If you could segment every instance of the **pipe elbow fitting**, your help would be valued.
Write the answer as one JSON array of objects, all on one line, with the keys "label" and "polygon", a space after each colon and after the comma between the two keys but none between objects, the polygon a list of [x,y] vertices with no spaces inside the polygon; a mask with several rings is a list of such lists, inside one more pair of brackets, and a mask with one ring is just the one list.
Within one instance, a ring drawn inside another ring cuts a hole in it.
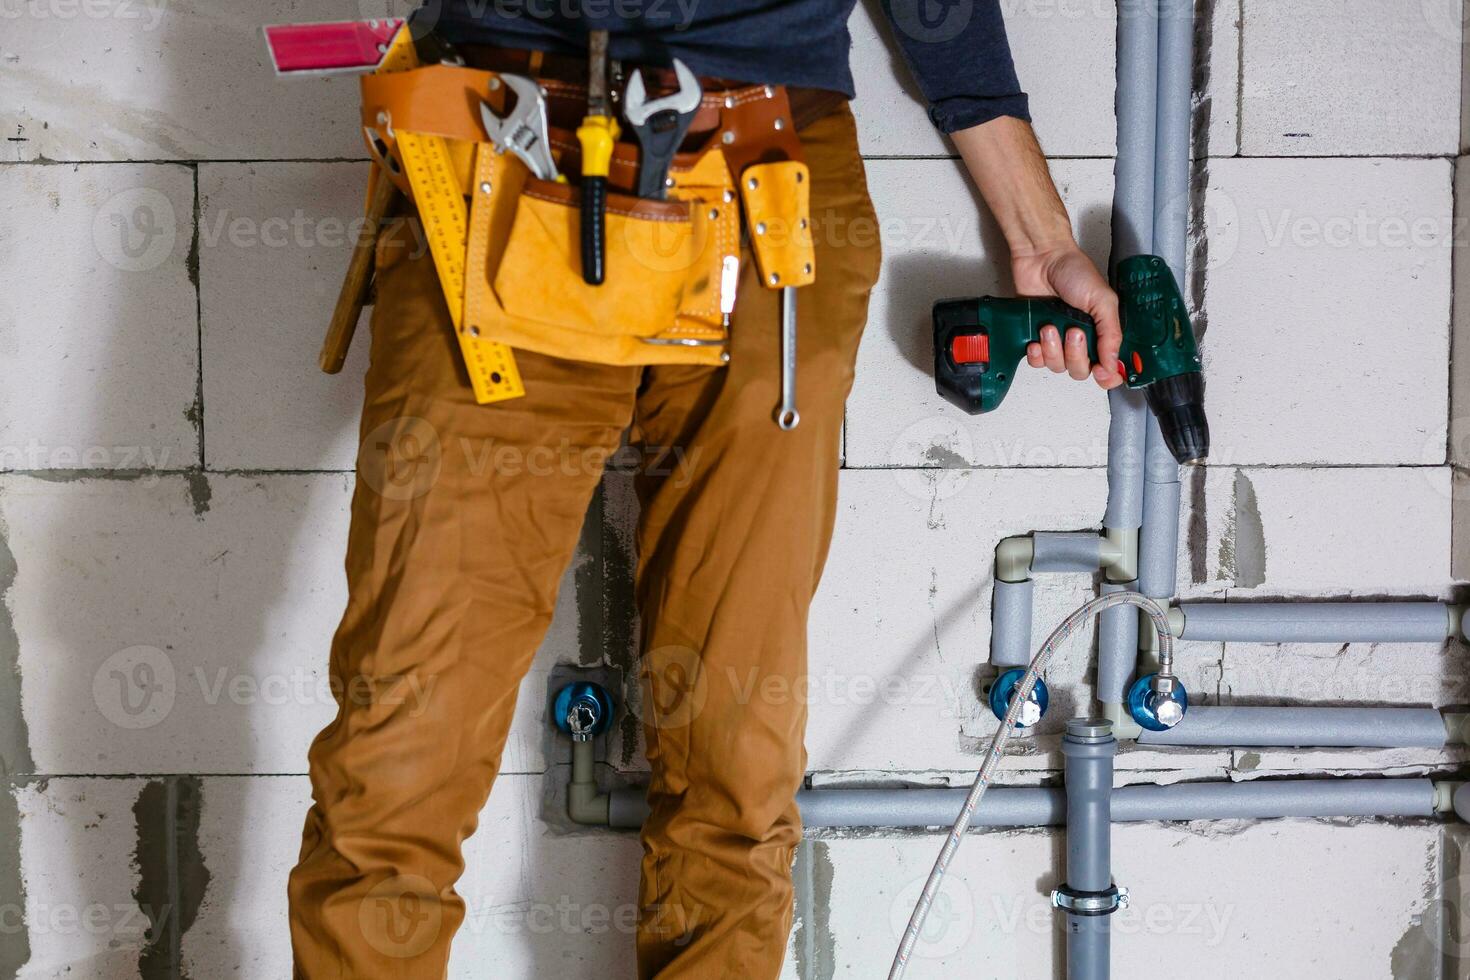
[{"label": "pipe elbow fitting", "polygon": [[1017,583],[1029,580],[1034,551],[1034,541],[1028,534],[1004,538],[997,544],[995,561],[996,579],[1004,582]]}]

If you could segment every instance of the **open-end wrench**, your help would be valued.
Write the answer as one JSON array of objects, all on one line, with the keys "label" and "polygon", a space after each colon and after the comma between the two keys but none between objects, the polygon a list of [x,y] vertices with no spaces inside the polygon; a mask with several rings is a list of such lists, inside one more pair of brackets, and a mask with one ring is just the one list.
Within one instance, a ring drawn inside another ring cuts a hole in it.
[{"label": "open-end wrench", "polygon": [[481,103],[481,117],[487,136],[498,152],[512,151],[523,161],[535,177],[544,181],[558,181],[559,175],[547,135],[548,128],[545,96],[537,82],[526,76],[502,73],[490,82],[492,89],[502,82],[517,96],[514,108],[505,117],[497,116],[487,103]]},{"label": "open-end wrench", "polygon": [[674,59],[673,64],[679,87],[675,93],[652,100],[648,99],[641,71],[635,71],[630,78],[626,91],[623,108],[624,115],[637,137],[640,145],[640,160],[636,193],[639,197],[662,199],[666,197],[668,176],[675,155],[687,132],[702,99],[702,89],[695,75],[680,59]]}]

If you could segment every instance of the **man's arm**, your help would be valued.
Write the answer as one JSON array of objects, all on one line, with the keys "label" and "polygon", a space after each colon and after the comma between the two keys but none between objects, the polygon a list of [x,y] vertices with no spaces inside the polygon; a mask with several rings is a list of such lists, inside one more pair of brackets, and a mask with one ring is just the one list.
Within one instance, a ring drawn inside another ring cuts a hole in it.
[{"label": "man's arm", "polygon": [[1000,226],[1009,247],[1015,286],[1022,295],[1056,297],[1092,315],[1096,322],[1099,366],[1090,365],[1082,332],[1072,328],[1064,343],[1053,326],[1041,331],[1041,342],[1028,345],[1027,360],[1034,367],[1046,366],[1054,372],[1066,371],[1076,380],[1092,377],[1103,389],[1117,387],[1122,381],[1115,365],[1121,339],[1117,297],[1095,265],[1079,248],[1072,233],[1070,220],[1049,173],[1047,163],[1029,123],[1013,117],[1003,116],[950,134],[973,179]]}]

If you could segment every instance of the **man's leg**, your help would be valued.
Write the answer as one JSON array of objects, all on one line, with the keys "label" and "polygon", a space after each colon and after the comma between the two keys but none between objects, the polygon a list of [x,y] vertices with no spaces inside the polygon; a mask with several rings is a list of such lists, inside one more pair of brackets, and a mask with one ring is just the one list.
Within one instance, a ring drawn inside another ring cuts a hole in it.
[{"label": "man's leg", "polygon": [[641,977],[770,980],[779,974],[791,921],[791,865],[801,823],[793,797],[803,778],[807,612],[826,557],[835,513],[841,428],[869,293],[877,274],[879,247],[850,114],[844,109],[809,126],[801,135],[812,178],[812,210],[817,248],[817,281],[799,291],[798,429],[783,433],[772,420],[779,395],[779,293],[762,287],[751,262],[744,263],[729,368],[653,367],[638,401],[634,432],[645,448],[650,470],[638,478],[641,509],[638,597],[643,621],[643,711],[651,773],[638,944]]},{"label": "man's leg", "polygon": [[349,604],[332,646],[331,672],[340,705],[337,719],[318,736],[309,755],[315,805],[308,815],[300,861],[290,877],[291,926],[298,978],[443,978],[451,939],[465,912],[452,886],[463,870],[460,843],[473,832],[499,766],[520,682],[550,622],[559,583],[573,551],[590,496],[631,415],[639,372],[519,353],[527,397],[486,407],[474,403],[430,258],[402,256],[407,230],[401,226],[383,244],[347,563]]}]

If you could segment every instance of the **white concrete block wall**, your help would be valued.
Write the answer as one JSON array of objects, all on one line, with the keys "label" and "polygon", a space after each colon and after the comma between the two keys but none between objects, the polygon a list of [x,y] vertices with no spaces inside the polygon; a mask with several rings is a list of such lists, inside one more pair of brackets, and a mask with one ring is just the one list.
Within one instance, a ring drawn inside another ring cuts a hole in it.
[{"label": "white concrete block wall", "polygon": [[[11,782],[0,802],[0,977],[281,977],[290,970],[283,895],[309,796],[304,749],[333,711],[322,685],[328,643],[344,600],[341,569],[366,335],[340,378],[319,375],[314,358],[360,206],[363,168],[350,80],[276,80],[266,67],[259,25],[402,12],[402,0],[266,3],[23,0],[6,13],[0,44],[0,270],[0,679],[0,753]],[[1462,0],[1198,0],[1196,264],[1187,290],[1200,309],[1216,448],[1211,467],[1186,477],[1179,552],[1180,594],[1192,598],[1463,597],[1467,511],[1466,356],[1461,179]],[[1004,247],[865,3],[852,18],[858,116],[886,253],[848,415],[838,532],[812,621],[810,763],[814,785],[963,781],[995,723],[983,705],[993,546],[1008,533],[1095,528],[1104,507],[1106,414],[1095,390],[1026,375],[997,416],[961,418],[931,391],[926,312],[936,296],[1007,291]],[[1265,974],[1401,980],[1461,973],[1434,909],[1461,903],[1460,838],[1432,821],[1120,826],[1114,855],[1136,909],[1116,921],[1118,970],[1143,971],[1162,957],[1201,977]],[[629,495],[625,477],[610,479],[521,699],[502,777],[470,843],[463,892],[472,909],[450,975],[630,976],[639,845],[632,835],[569,829],[557,811],[566,747],[546,734],[544,696],[553,672],[579,663],[628,677],[629,622],[606,612],[627,594]],[[1013,45],[1041,138],[1085,249],[1102,261],[1109,249],[1115,8],[1111,0],[1006,0]],[[1185,644],[1179,653],[1185,679],[1202,702],[1467,704],[1463,645]],[[817,980],[878,973],[939,839],[930,833],[810,834],[797,867],[797,921],[783,978]],[[1058,832],[977,834],[960,854],[943,918],[911,975],[1057,976],[1060,941],[1043,893],[1060,878]],[[1452,775],[1465,760],[1461,750],[1127,749],[1118,757],[1119,784],[1317,774]],[[1048,674],[1057,706],[1003,779],[1055,781],[1059,724],[1091,697],[1090,630],[1069,643]],[[1034,642],[1092,592],[1087,576],[1055,576],[1038,585]],[[608,747],[609,777],[637,780],[644,765],[636,725],[624,725]],[[150,909],[174,887],[182,908],[173,930],[149,935]]]}]

